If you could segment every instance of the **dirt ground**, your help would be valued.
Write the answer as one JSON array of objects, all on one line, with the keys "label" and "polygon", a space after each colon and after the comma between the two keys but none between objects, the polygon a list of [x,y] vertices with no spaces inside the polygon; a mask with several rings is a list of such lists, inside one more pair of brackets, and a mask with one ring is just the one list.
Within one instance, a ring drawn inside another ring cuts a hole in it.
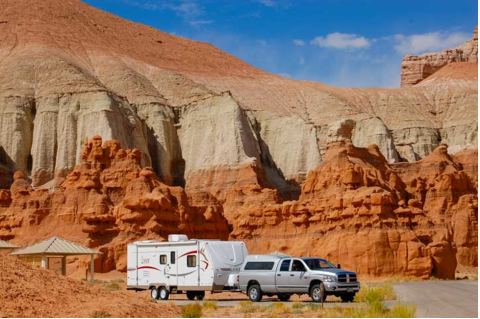
[{"label": "dirt ground", "polygon": [[114,282],[107,284],[97,284],[93,286],[87,282],[58,275],[54,271],[31,267],[13,257],[0,255],[0,317],[142,317],[173,317],[178,316],[177,309],[174,305],[162,305],[152,302],[144,296],[128,292],[118,287]]}]

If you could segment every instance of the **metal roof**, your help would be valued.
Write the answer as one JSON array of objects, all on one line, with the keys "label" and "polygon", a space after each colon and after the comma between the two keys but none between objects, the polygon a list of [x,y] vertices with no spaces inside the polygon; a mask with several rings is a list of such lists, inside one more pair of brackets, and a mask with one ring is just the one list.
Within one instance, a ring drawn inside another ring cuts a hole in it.
[{"label": "metal roof", "polygon": [[102,254],[101,252],[88,248],[67,240],[57,237],[54,237],[13,252],[9,255],[39,255],[43,254],[48,255],[81,255]]},{"label": "metal roof", "polygon": [[18,248],[20,247],[16,245],[5,241],[0,240],[0,249],[9,249]]}]

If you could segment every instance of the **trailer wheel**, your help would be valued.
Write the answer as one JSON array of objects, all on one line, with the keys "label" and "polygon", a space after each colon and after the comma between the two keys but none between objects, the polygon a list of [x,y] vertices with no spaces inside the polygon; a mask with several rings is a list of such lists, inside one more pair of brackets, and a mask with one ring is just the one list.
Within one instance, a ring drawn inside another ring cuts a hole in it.
[{"label": "trailer wheel", "polygon": [[252,285],[251,285],[248,290],[248,295],[249,299],[253,302],[259,302],[262,300],[263,294],[261,290],[260,285],[256,284]]},{"label": "trailer wheel", "polygon": [[281,293],[283,294],[278,294],[278,296],[279,300],[285,302],[289,300],[291,296],[290,294],[285,294]]},{"label": "trailer wheel", "polygon": [[159,290],[159,295],[160,299],[164,300],[168,300],[169,296],[169,291],[164,287],[160,287]]},{"label": "trailer wheel", "polygon": [[189,300],[194,300],[196,296],[196,293],[192,291],[188,291],[187,290],[186,295]]},{"label": "trailer wheel", "polygon": [[196,296],[197,300],[201,301],[203,300],[205,296],[205,292],[203,291],[199,292],[197,292]]},{"label": "trailer wheel", "polygon": [[158,300],[159,298],[159,292],[157,288],[153,287],[151,289],[151,298],[155,300]]}]

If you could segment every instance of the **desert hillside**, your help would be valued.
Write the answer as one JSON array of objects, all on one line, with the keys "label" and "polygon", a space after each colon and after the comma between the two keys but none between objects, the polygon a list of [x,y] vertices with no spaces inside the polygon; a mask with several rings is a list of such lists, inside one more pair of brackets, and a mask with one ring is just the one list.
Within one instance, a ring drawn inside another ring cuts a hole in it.
[{"label": "desert hillside", "polygon": [[[477,226],[478,39],[476,28],[472,39],[458,47],[436,53],[405,57],[402,66],[402,88],[338,88],[314,82],[297,81],[264,72],[210,45],[179,37],[105,13],[77,0],[4,0],[0,9],[0,186],[0,239],[27,244],[56,234],[102,250],[105,254],[97,260],[97,271],[125,270],[125,243],[142,238],[165,239],[170,232],[183,232],[190,236],[243,239],[253,252],[281,251],[294,254],[320,254],[368,276],[391,276],[399,274],[427,278],[431,276],[453,278],[456,270],[476,270],[478,253]],[[288,244],[295,237],[295,245]]]}]

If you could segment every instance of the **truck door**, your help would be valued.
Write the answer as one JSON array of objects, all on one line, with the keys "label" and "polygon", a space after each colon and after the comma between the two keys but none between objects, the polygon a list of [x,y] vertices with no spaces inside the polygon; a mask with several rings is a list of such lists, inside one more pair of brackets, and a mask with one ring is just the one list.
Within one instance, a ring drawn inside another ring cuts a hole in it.
[{"label": "truck door", "polygon": [[307,292],[309,285],[309,279],[306,275],[307,269],[303,262],[299,259],[293,259],[291,266],[291,270],[289,274],[289,286],[291,292]]},{"label": "truck door", "polygon": [[289,285],[290,277],[290,267],[291,259],[284,259],[286,260],[282,260],[276,273],[276,283],[277,291],[280,292],[289,292],[290,290],[290,283]]}]

